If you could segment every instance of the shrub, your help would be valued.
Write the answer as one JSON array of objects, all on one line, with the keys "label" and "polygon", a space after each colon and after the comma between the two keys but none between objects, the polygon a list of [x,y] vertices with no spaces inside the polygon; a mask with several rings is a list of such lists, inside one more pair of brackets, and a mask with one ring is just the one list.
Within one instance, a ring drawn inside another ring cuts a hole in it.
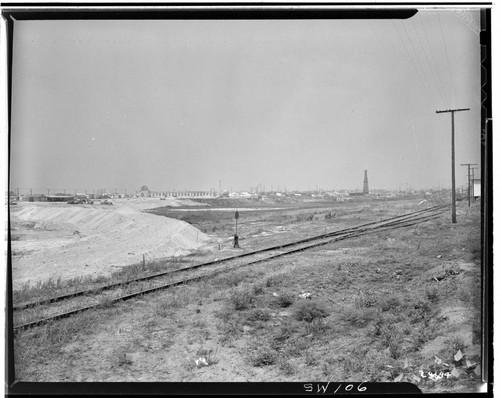
[{"label": "shrub", "polygon": [[241,326],[236,320],[231,320],[227,322],[222,322],[217,326],[221,334],[220,341],[223,344],[231,342],[237,338],[242,332]]},{"label": "shrub", "polygon": [[435,303],[439,300],[439,290],[435,287],[426,287],[425,292],[425,294],[427,298],[430,302]]},{"label": "shrub", "polygon": [[246,290],[237,290],[232,293],[229,299],[232,305],[235,310],[243,310],[248,309],[252,307],[254,302],[254,295],[250,291],[245,289]]},{"label": "shrub", "polygon": [[381,307],[382,311],[387,311],[395,309],[400,306],[402,305],[401,301],[399,297],[393,295],[388,297],[381,302]]},{"label": "shrub", "polygon": [[324,322],[322,318],[314,318],[311,323],[307,323],[306,326],[306,334],[309,335],[317,336],[327,331],[328,329],[328,325]]},{"label": "shrub", "polygon": [[277,353],[269,347],[263,347],[261,346],[252,353],[249,358],[252,366],[256,367],[272,365],[276,363],[278,358]]},{"label": "shrub", "polygon": [[305,361],[306,365],[310,366],[314,366],[318,364],[319,362],[318,357],[317,357],[310,352],[312,351],[306,351],[305,356]]},{"label": "shrub", "polygon": [[456,292],[458,299],[471,307],[478,309],[480,308],[482,290],[481,287],[481,282],[480,275],[476,273],[471,279],[466,282],[459,285]]},{"label": "shrub", "polygon": [[294,367],[289,361],[280,359],[278,362],[278,368],[286,375],[291,375],[295,373],[295,369]]},{"label": "shrub", "polygon": [[283,325],[273,334],[271,343],[274,347],[278,347],[282,345],[285,341],[291,338],[300,329],[298,325],[294,325],[290,323]]},{"label": "shrub", "polygon": [[279,280],[277,276],[271,276],[266,279],[265,284],[266,287],[270,287],[279,284]]},{"label": "shrub", "polygon": [[112,298],[108,296],[104,296],[100,298],[99,297],[98,306],[102,308],[109,308],[113,306],[114,302]]},{"label": "shrub", "polygon": [[364,327],[368,325],[372,321],[377,317],[377,313],[374,309],[362,308],[364,309],[353,308],[348,308],[343,311],[342,315],[342,319],[346,322],[355,327]]},{"label": "shrub", "polygon": [[361,290],[357,295],[355,298],[355,306],[357,309],[361,309],[375,306],[375,305],[377,301],[373,297],[373,296],[370,291],[364,292],[366,291]]},{"label": "shrub", "polygon": [[396,329],[392,324],[389,324],[380,326],[380,337],[382,341],[383,346],[389,348],[390,352],[390,356],[394,359],[398,359],[402,354],[402,347],[403,337]]},{"label": "shrub", "polygon": [[263,285],[259,284],[254,284],[252,287],[252,291],[254,295],[258,295],[263,293],[264,292],[264,288]]},{"label": "shrub", "polygon": [[281,294],[280,294],[277,299],[277,302],[280,307],[285,308],[290,306],[294,302],[295,298],[293,294],[291,293],[286,292]]},{"label": "shrub", "polygon": [[125,352],[122,352],[118,354],[118,358],[117,360],[118,366],[131,365],[133,362],[127,355]]},{"label": "shrub", "polygon": [[453,337],[448,339],[445,342],[446,347],[451,351],[452,355],[452,356],[459,350],[463,351],[466,347],[465,341],[460,337],[456,336]]},{"label": "shrub", "polygon": [[220,287],[234,287],[239,285],[247,276],[245,273],[228,272],[228,273],[222,275],[217,277],[214,281],[214,285],[215,284]]},{"label": "shrub", "polygon": [[313,300],[302,300],[295,303],[294,307],[294,315],[296,319],[300,321],[303,320],[307,322],[312,322],[314,319],[327,317],[329,315],[329,311],[324,303]]},{"label": "shrub", "polygon": [[267,321],[271,319],[271,315],[268,310],[260,309],[254,309],[248,314],[247,319],[247,320],[252,322],[259,321]]}]

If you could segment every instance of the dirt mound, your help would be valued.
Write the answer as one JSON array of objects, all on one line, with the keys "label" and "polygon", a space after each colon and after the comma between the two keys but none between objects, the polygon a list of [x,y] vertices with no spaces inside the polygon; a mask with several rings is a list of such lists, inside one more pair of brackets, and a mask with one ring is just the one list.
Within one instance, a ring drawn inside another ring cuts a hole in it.
[{"label": "dirt mound", "polygon": [[109,275],[119,267],[140,262],[144,254],[147,261],[173,256],[184,255],[209,243],[207,235],[185,222],[142,212],[126,203],[110,206],[54,204],[50,203],[22,203],[11,212],[11,224],[13,237],[12,246],[13,280],[15,288],[27,282],[33,283],[51,278],[66,279],[86,275]]},{"label": "dirt mound", "polygon": [[[81,231],[105,233],[111,232],[134,226],[134,221],[127,216],[127,211],[123,209],[116,210],[107,208],[95,208],[90,205],[86,206],[80,206],[76,205],[72,206],[59,204],[44,207],[33,205],[22,208],[18,211],[13,213],[18,220],[26,222],[35,222],[34,229],[71,229]],[[132,209],[128,214],[138,213]]]}]

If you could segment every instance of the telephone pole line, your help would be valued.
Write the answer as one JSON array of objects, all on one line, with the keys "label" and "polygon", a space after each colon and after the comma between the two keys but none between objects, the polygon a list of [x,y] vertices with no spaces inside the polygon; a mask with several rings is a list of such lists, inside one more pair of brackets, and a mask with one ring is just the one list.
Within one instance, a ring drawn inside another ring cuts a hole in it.
[{"label": "telephone pole line", "polygon": [[451,113],[451,128],[452,132],[451,137],[451,151],[452,157],[451,161],[452,171],[452,223],[456,223],[456,201],[455,194],[456,196],[455,189],[455,150],[454,127],[454,116],[455,112],[466,111],[470,110],[470,108],[458,108],[456,109],[440,110],[436,110],[436,113]]},{"label": "telephone pole line", "polygon": [[465,164],[461,164],[461,166],[467,166],[468,168],[468,207],[470,207],[471,189],[471,165],[478,165],[476,164],[467,163]]}]

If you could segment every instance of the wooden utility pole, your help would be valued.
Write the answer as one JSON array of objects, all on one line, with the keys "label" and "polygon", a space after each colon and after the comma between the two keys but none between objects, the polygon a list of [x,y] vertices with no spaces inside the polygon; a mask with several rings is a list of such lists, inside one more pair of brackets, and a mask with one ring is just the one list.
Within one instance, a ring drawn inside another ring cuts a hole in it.
[{"label": "wooden utility pole", "polygon": [[455,195],[456,197],[455,188],[455,150],[454,127],[454,116],[455,112],[466,111],[470,110],[470,108],[456,108],[458,109],[440,110],[436,110],[436,113],[451,113],[451,128],[452,132],[451,139],[451,151],[452,157],[451,161],[452,173],[452,223],[456,223],[456,200]]},{"label": "wooden utility pole", "polygon": [[461,166],[468,166],[468,207],[470,207],[471,188],[471,165],[478,165],[476,164],[466,163],[468,164],[461,164]]}]

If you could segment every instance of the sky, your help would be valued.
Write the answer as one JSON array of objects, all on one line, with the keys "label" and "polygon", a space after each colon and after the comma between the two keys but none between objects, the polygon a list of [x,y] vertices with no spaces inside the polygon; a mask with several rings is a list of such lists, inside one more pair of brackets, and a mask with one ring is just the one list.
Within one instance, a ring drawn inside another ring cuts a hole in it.
[{"label": "sky", "polygon": [[478,10],[427,10],[407,20],[126,20],[16,21],[14,31],[10,162],[11,190],[47,192],[98,190],[135,192],[144,184],[152,190],[231,190],[272,189],[289,190],[339,189],[362,190],[364,173],[367,169],[370,189],[431,189],[451,187],[451,113],[436,114],[436,110],[470,108],[469,112],[455,112],[456,187],[467,185],[467,169],[461,163],[480,163],[480,55]]}]

